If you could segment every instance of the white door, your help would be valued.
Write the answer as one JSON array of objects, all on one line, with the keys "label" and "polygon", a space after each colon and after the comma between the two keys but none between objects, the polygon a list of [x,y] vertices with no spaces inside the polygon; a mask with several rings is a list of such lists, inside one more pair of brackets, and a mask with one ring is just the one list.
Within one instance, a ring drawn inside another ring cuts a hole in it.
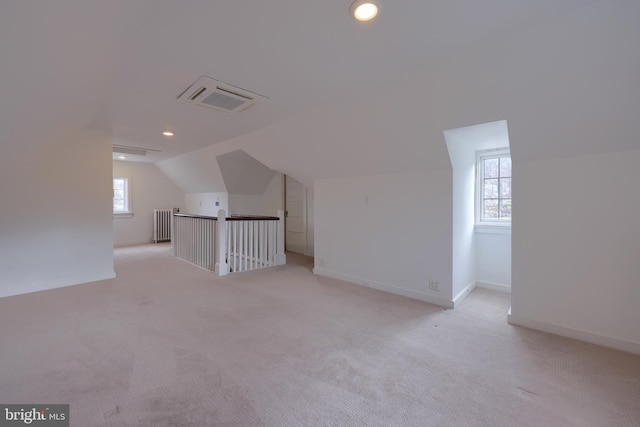
[{"label": "white door", "polygon": [[306,198],[305,193],[306,190],[302,184],[289,176],[286,176],[285,183],[286,206],[285,239],[285,249],[288,251],[304,254],[306,245],[305,220],[305,202]]}]

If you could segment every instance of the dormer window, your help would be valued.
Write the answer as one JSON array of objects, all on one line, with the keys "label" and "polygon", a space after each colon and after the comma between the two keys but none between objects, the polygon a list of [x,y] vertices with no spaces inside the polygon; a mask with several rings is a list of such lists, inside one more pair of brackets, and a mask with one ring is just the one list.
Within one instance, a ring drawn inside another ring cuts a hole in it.
[{"label": "dormer window", "polygon": [[477,154],[477,193],[476,224],[493,225],[503,225],[510,226],[512,214],[512,166],[510,152],[506,149],[498,150],[482,151]]}]

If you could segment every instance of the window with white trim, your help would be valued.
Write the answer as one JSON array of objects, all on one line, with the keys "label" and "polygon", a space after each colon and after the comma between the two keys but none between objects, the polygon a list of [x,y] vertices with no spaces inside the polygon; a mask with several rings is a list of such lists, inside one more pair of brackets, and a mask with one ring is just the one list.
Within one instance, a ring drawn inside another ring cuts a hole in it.
[{"label": "window with white trim", "polygon": [[486,225],[510,225],[512,213],[512,164],[509,150],[504,149],[502,150],[495,150],[478,152],[477,157],[477,198],[476,223]]},{"label": "window with white trim", "polygon": [[113,214],[130,214],[130,199],[129,182],[128,178],[124,177],[113,177]]}]

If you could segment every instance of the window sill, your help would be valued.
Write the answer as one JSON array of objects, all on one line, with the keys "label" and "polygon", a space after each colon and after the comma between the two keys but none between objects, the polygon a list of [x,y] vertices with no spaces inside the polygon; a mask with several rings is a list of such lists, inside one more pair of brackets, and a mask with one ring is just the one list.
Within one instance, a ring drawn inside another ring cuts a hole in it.
[{"label": "window sill", "polygon": [[127,218],[131,218],[135,215],[134,214],[133,212],[123,212],[121,213],[113,213],[113,218],[116,219]]},{"label": "window sill", "polygon": [[482,223],[484,224],[476,224],[473,230],[477,233],[492,234],[511,235],[511,224],[488,224]]}]

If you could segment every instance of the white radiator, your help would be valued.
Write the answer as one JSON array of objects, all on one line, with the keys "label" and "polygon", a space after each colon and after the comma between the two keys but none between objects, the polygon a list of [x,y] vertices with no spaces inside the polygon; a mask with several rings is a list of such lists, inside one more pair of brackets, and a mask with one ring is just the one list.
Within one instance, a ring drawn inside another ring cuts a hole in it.
[{"label": "white radiator", "polygon": [[156,243],[171,240],[172,209],[153,209],[153,241]]}]

